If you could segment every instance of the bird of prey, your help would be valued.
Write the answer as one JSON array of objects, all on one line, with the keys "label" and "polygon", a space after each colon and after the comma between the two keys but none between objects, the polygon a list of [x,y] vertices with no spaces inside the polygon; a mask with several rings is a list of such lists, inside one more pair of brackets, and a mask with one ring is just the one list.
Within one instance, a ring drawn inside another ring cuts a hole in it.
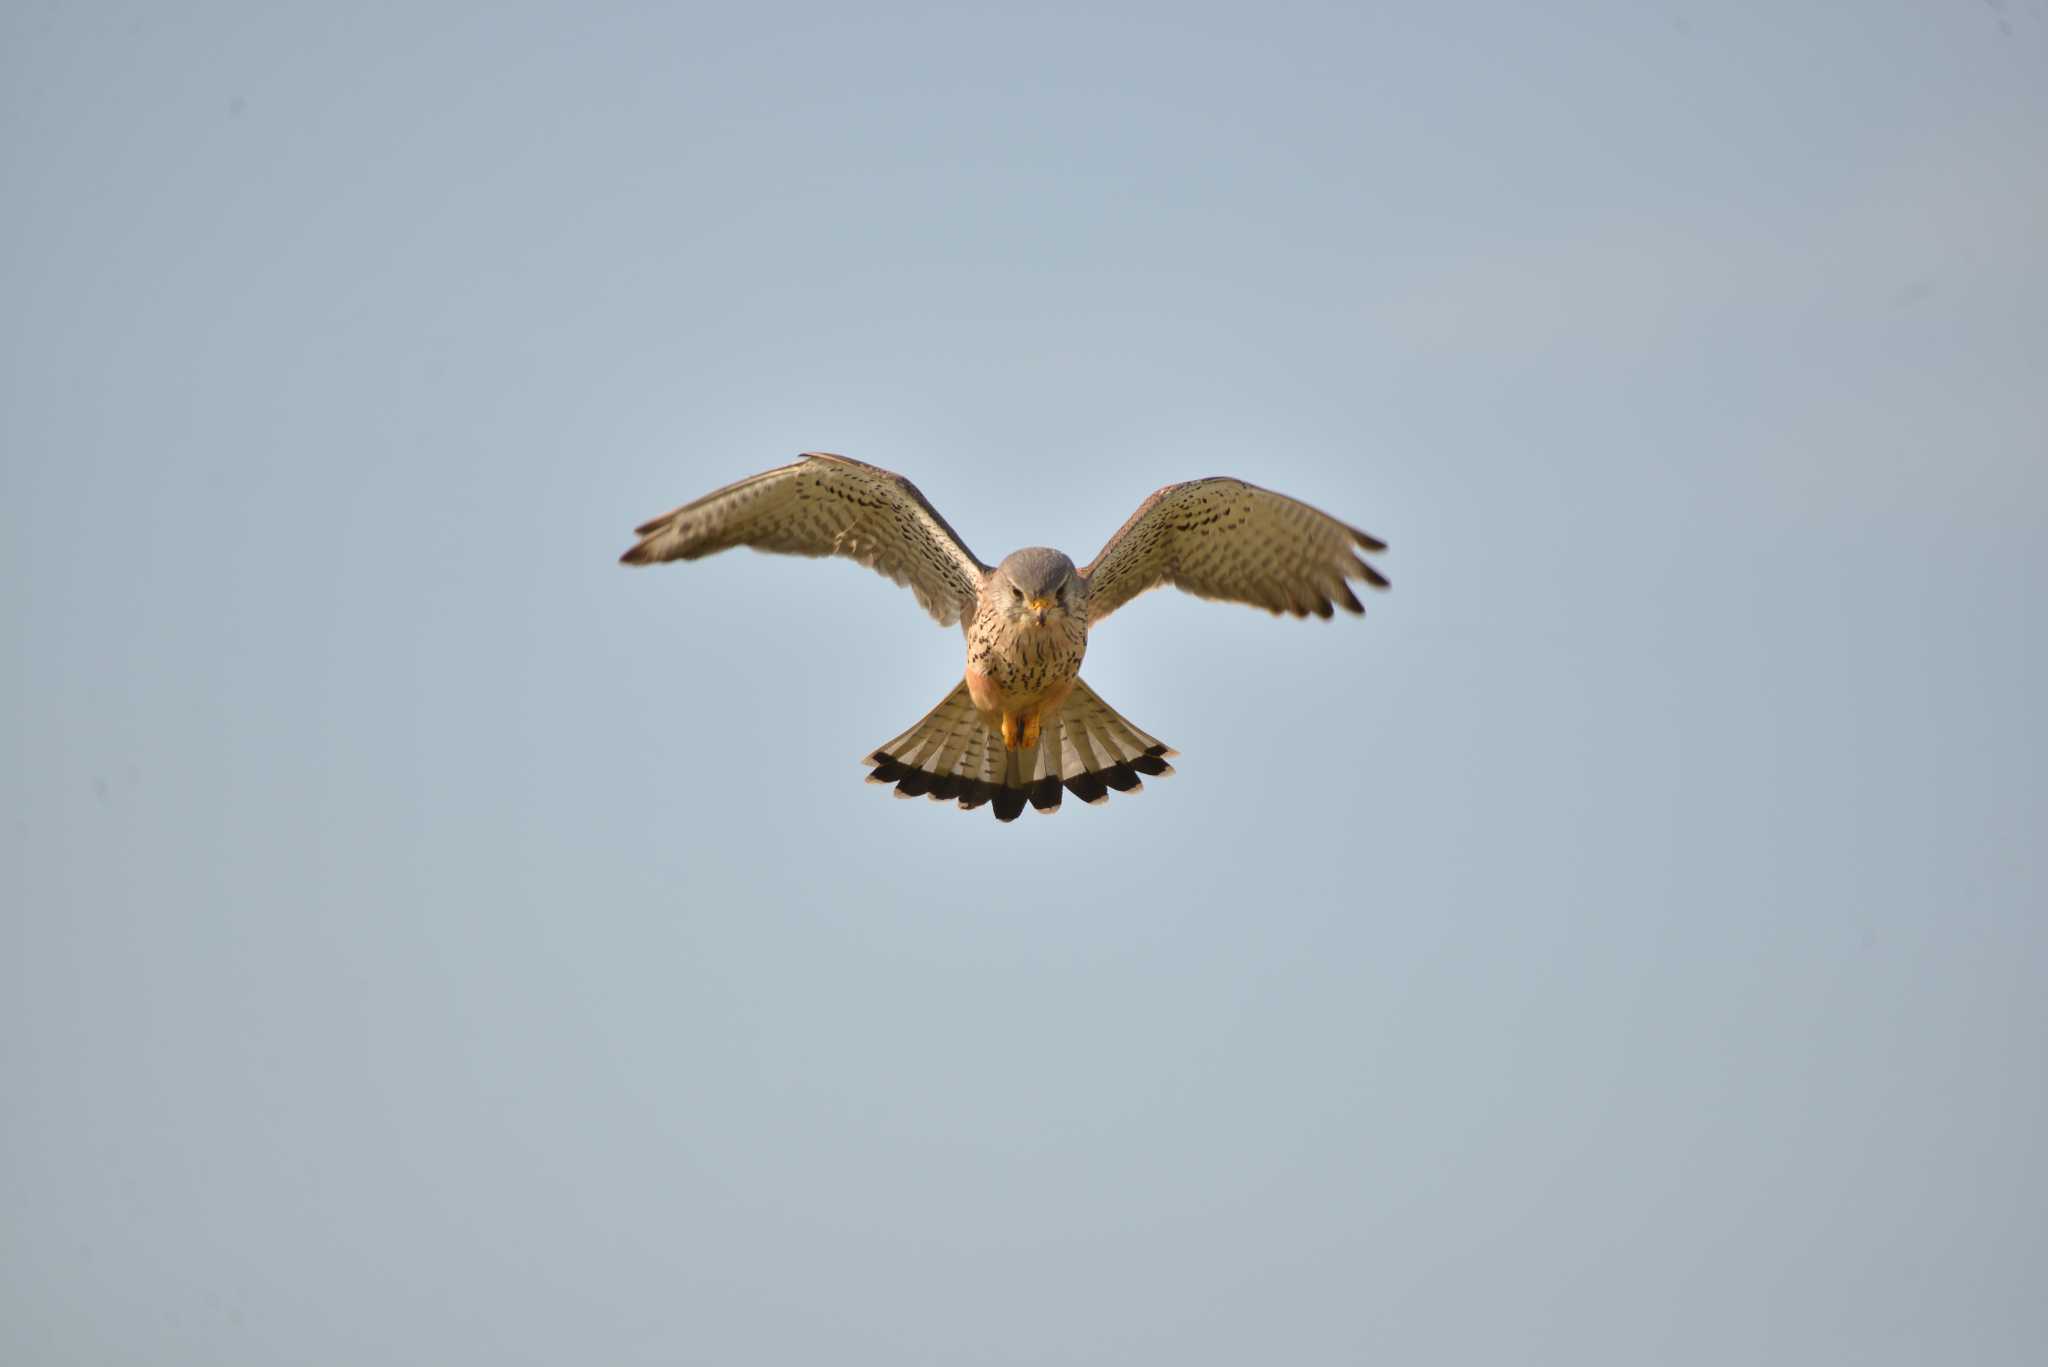
[{"label": "bird of prey", "polygon": [[739,481],[639,526],[637,543],[620,558],[628,566],[698,558],[740,545],[777,553],[850,558],[909,588],[941,626],[961,625],[967,644],[965,677],[924,719],[868,754],[869,781],[895,785],[897,796],[955,800],[966,811],[988,804],[999,821],[1014,821],[1027,803],[1043,813],[1059,808],[1063,788],[1090,804],[1142,788],[1140,775],[1167,775],[1172,750],[1113,711],[1079,676],[1090,629],[1141,592],[1169,583],[1202,598],[1240,602],[1299,617],[1365,611],[1347,580],[1385,590],[1389,581],[1356,553],[1385,551],[1385,543],[1296,500],[1226,476],[1168,485],[1146,500],[1085,568],[1049,547],[1020,549],[992,567],[980,561],[911,483],[900,475],[835,454],[812,451],[790,464]]}]

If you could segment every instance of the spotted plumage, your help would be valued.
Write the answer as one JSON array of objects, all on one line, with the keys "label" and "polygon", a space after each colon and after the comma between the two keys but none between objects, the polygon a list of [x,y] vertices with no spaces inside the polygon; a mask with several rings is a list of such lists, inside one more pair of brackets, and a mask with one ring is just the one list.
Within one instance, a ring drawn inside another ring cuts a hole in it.
[{"label": "spotted plumage", "polygon": [[1385,589],[1389,582],[1357,553],[1385,551],[1385,543],[1295,500],[1226,477],[1169,485],[1148,498],[1085,569],[1049,547],[1020,550],[993,567],[980,562],[910,482],[887,471],[829,453],[808,453],[794,463],[740,481],[638,527],[639,541],[620,558],[628,565],[697,558],[738,545],[782,553],[851,558],[912,589],[920,604],[942,625],[960,624],[968,647],[963,680],[924,720],[868,755],[871,781],[893,784],[898,795],[956,801],[966,810],[988,804],[1000,820],[1012,820],[1027,806],[1056,811],[1063,790],[1092,803],[1142,787],[1140,776],[1169,774],[1171,749],[1127,722],[1078,678],[1090,628],[1141,592],[1169,583],[1203,598],[1242,602],[1296,616],[1365,611],[1348,581]]}]

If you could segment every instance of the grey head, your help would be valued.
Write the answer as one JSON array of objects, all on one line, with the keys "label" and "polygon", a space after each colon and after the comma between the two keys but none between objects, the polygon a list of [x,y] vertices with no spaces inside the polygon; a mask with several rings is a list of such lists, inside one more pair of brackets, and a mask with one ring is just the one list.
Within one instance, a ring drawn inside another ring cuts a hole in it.
[{"label": "grey head", "polygon": [[1049,619],[1066,620],[1080,590],[1073,563],[1063,553],[1047,548],[1026,548],[1007,556],[990,576],[984,591],[994,611],[1015,625],[1030,623],[1043,627]]},{"label": "grey head", "polygon": [[997,574],[1009,585],[1022,592],[1026,598],[1047,598],[1053,596],[1065,582],[1075,574],[1075,567],[1069,558],[1059,551],[1041,546],[1014,551],[997,566]]}]

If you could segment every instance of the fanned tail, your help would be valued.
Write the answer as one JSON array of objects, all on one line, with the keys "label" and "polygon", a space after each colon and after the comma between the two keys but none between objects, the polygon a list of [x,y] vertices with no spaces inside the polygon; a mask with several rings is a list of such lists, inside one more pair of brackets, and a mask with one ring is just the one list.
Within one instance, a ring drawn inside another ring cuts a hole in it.
[{"label": "fanned tail", "polygon": [[999,733],[985,725],[961,682],[916,726],[870,753],[865,762],[874,765],[868,781],[895,785],[896,796],[957,801],[963,811],[990,805],[998,821],[1014,821],[1027,803],[1043,813],[1059,809],[1064,789],[1092,805],[1106,802],[1109,791],[1134,792],[1142,789],[1141,775],[1160,776],[1174,772],[1167,759],[1177,753],[1124,719],[1079,679],[1058,711],[1042,719],[1038,745],[1029,749],[1006,750]]}]

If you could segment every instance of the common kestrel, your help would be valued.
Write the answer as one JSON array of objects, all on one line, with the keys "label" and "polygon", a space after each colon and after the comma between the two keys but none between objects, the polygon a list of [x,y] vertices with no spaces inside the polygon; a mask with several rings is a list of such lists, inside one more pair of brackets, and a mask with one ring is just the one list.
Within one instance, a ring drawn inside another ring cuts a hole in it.
[{"label": "common kestrel", "polygon": [[807,556],[844,555],[908,587],[940,625],[961,624],[968,645],[964,679],[918,724],[868,754],[869,781],[895,785],[898,796],[956,800],[963,810],[989,804],[999,821],[1014,821],[1027,802],[1043,813],[1059,808],[1063,787],[1090,804],[1142,788],[1140,775],[1168,775],[1173,751],[1117,714],[1078,677],[1090,628],[1141,592],[1168,583],[1203,598],[1241,602],[1298,617],[1364,611],[1347,580],[1385,589],[1389,581],[1355,552],[1386,550],[1385,543],[1295,500],[1225,476],[1169,485],[1148,498],[1085,568],[1049,547],[1019,549],[993,568],[981,562],[908,479],[836,454],[813,452],[791,464],[739,481],[638,527],[639,541],[620,558],[628,565],[695,559],[736,546]]}]

